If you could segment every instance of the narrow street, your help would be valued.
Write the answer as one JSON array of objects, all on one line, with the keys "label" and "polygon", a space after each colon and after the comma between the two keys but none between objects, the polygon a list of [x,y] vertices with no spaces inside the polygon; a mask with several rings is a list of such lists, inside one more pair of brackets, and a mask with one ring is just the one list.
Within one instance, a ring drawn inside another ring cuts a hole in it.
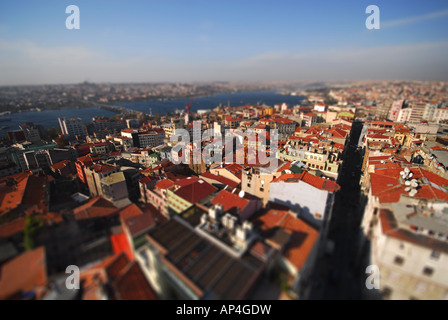
[{"label": "narrow street", "polygon": [[[354,122],[349,143],[338,182],[342,189],[336,194],[334,208],[329,227],[328,239],[334,241],[334,250],[332,254],[327,254],[324,252],[320,252],[312,281],[313,285],[309,299],[338,299],[343,300],[358,299],[362,299],[362,278],[364,270],[359,270],[361,268],[356,260],[358,249],[357,237],[363,213],[363,209],[360,203],[360,190],[359,181],[361,172],[362,156],[356,147],[362,128],[363,124],[359,122]],[[325,246],[321,246],[321,251],[325,251]]]}]

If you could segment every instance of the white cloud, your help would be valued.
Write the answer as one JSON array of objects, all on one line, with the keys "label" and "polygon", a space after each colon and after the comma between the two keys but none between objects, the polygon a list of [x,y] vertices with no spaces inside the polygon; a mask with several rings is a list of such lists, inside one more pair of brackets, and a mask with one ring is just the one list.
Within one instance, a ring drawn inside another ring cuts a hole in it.
[{"label": "white cloud", "polygon": [[443,10],[441,11],[435,12],[418,16],[411,17],[381,22],[381,28],[387,28],[411,24],[424,21],[436,19],[444,17],[448,17],[448,10]]}]

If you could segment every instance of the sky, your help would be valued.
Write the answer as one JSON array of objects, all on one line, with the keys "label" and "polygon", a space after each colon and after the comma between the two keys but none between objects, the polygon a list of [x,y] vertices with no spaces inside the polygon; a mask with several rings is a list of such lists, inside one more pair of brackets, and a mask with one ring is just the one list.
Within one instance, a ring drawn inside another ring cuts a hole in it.
[{"label": "sky", "polygon": [[[276,81],[302,80],[311,81],[348,80],[448,80],[448,0],[396,0],[269,0],[110,0],[67,1],[63,0],[0,0],[0,85],[44,84],[94,82]],[[380,11],[380,29],[366,29],[366,8],[370,5],[377,5]],[[80,11],[80,29],[66,29],[66,20],[69,16],[65,8],[70,5],[77,5]]]}]

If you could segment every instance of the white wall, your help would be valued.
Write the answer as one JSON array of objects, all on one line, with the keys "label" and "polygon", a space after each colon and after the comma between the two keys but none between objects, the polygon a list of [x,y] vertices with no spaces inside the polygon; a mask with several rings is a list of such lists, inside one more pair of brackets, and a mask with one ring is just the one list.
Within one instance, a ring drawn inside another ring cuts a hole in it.
[{"label": "white wall", "polygon": [[[286,205],[291,208],[297,210],[300,205],[301,210],[301,216],[306,220],[321,226],[324,218],[326,205],[329,193],[330,192],[318,189],[302,181],[296,182],[285,182],[282,181],[278,182],[270,183],[270,191],[269,200],[278,203]],[[323,217],[318,219],[314,216],[317,213]]]}]

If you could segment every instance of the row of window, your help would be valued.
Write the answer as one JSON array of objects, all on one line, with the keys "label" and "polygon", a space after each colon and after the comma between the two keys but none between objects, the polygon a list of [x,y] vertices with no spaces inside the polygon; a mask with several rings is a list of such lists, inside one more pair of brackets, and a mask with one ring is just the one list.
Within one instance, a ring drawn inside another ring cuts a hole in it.
[{"label": "row of window", "polygon": [[[430,276],[432,276],[434,272],[434,268],[427,266],[425,266],[422,271],[422,274],[429,277]],[[396,256],[394,259],[394,264],[399,265],[397,266],[401,266],[404,264],[405,260],[404,258],[400,256]]]}]

